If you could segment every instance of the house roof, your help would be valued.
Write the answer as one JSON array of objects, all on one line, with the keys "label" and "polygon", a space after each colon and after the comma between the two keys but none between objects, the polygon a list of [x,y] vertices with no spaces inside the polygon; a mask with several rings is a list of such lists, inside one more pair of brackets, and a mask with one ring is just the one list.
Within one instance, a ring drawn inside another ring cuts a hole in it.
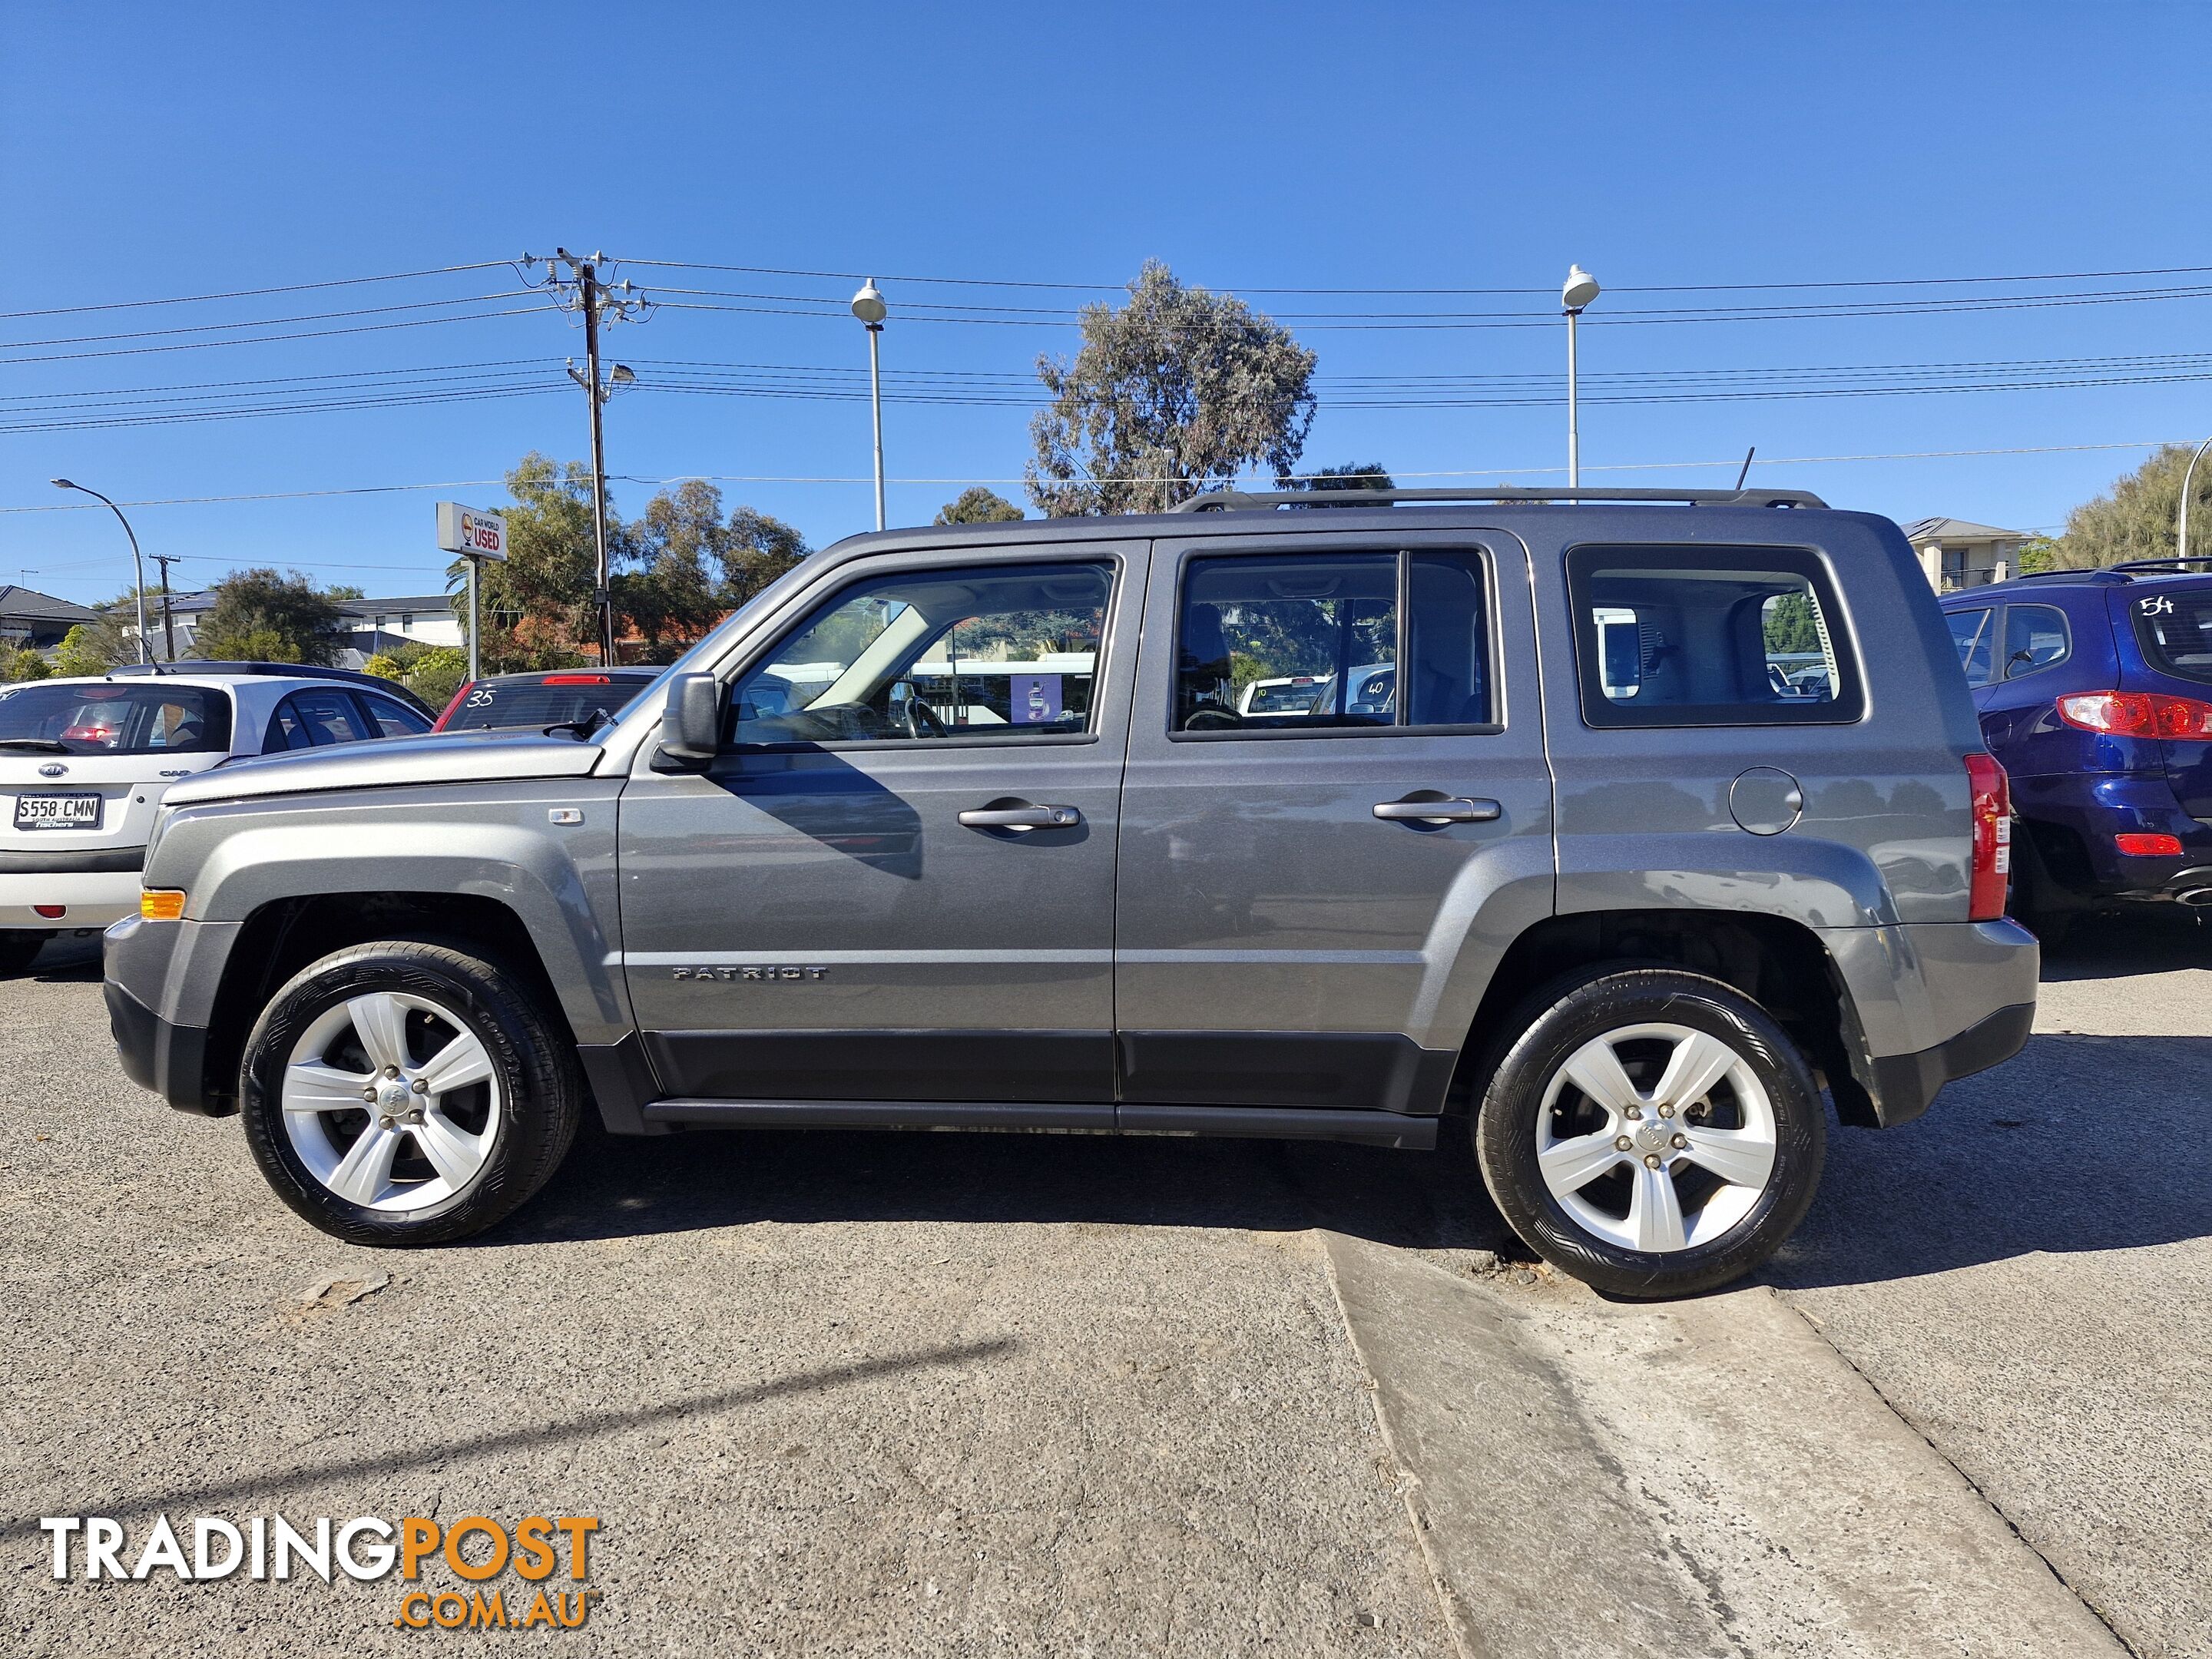
[{"label": "house roof", "polygon": [[0,619],[21,619],[56,622],[82,623],[94,620],[97,613],[88,607],[15,585],[0,585]]},{"label": "house roof", "polygon": [[[397,615],[451,612],[454,602],[449,595],[441,594],[335,600],[338,612],[344,617],[371,623],[376,617]],[[218,597],[212,590],[192,593],[172,595],[172,613],[179,616],[201,614],[213,609]]]},{"label": "house roof", "polygon": [[1961,541],[2031,540],[2029,532],[1996,527],[1953,518],[1939,517],[1917,520],[1904,527],[1907,540],[1916,545],[1931,542]]}]

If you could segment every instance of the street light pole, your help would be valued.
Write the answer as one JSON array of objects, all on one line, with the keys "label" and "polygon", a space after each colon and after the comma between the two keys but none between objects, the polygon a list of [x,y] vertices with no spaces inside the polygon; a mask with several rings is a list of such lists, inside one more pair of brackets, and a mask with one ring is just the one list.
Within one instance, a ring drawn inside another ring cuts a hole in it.
[{"label": "street light pole", "polygon": [[2196,450],[2185,471],[2181,491],[2178,529],[2178,556],[2185,560],[2188,557],[2187,550],[2191,484],[2194,470],[2208,447],[2212,447],[2212,437],[2208,437]]},{"label": "street light pole", "polygon": [[1567,325],[1568,484],[1570,489],[1579,488],[1577,348],[1577,325],[1580,313],[1601,292],[1596,280],[1574,264],[1562,289],[1562,302]]},{"label": "street light pole", "polygon": [[113,501],[99,492],[64,478],[57,477],[49,481],[57,488],[84,493],[106,504],[123,525],[133,552],[139,663],[143,665],[150,660],[147,637],[148,627],[142,556],[137,541],[127,519]]},{"label": "street light pole", "polygon": [[168,566],[184,556],[156,555],[153,557],[161,571],[161,609],[165,636],[165,655],[167,661],[173,663],[176,659]]},{"label": "street light pole", "polygon": [[888,307],[871,276],[850,302],[853,314],[864,324],[869,337],[872,404],[873,421],[875,507],[876,528],[879,532],[886,527],[885,496],[881,411],[879,360],[879,339]]}]

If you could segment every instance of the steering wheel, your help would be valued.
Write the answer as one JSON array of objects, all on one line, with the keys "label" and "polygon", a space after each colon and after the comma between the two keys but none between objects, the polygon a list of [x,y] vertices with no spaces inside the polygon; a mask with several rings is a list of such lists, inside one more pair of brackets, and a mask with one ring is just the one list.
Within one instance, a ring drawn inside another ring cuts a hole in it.
[{"label": "steering wheel", "polygon": [[1201,706],[1192,712],[1183,721],[1183,729],[1187,731],[1218,730],[1240,727],[1245,723],[1241,716],[1233,711],[1218,706]]},{"label": "steering wheel", "polygon": [[948,737],[949,728],[933,709],[918,696],[909,696],[902,702],[902,722],[907,736],[913,739]]}]

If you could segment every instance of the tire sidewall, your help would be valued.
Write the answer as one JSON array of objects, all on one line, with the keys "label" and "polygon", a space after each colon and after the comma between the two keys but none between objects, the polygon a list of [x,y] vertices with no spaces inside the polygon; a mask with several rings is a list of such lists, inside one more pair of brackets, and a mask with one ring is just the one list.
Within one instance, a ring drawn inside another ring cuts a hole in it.
[{"label": "tire sidewall", "polygon": [[[546,1110],[547,1074],[554,1064],[546,1035],[525,1003],[501,983],[497,969],[453,951],[414,944],[355,946],[313,963],[278,990],[249,1035],[242,1060],[239,1095],[248,1145],[266,1180],[289,1206],[321,1230],[355,1243],[390,1245],[437,1243],[483,1230],[530,1196],[558,1114]],[[282,1078],[299,1040],[318,1017],[351,998],[381,990],[422,997],[463,1024],[483,1043],[499,1085],[501,1108],[492,1150],[475,1179],[460,1192],[419,1210],[392,1213],[355,1204],[329,1189],[307,1169],[291,1141],[282,1106]]]},{"label": "tire sidewall", "polygon": [[[1803,1060],[1778,1024],[1754,1003],[1721,981],[1674,969],[1632,969],[1566,981],[1540,993],[1523,1008],[1532,1017],[1493,1071],[1477,1118],[1474,1137],[1486,1184],[1513,1230],[1545,1260],[1607,1292],[1639,1297],[1692,1294],[1725,1284],[1765,1261],[1802,1220],[1817,1189],[1825,1150],[1825,1107]],[[1723,1040],[1751,1065],[1771,1100],[1777,1127],[1776,1170],[1749,1212],[1719,1237],[1678,1252],[1632,1251],[1594,1236],[1573,1219],[1543,1181],[1536,1159],[1537,1108],[1553,1076],[1577,1048],[1597,1036],[1625,1026],[1663,1022],[1686,1026]]]}]

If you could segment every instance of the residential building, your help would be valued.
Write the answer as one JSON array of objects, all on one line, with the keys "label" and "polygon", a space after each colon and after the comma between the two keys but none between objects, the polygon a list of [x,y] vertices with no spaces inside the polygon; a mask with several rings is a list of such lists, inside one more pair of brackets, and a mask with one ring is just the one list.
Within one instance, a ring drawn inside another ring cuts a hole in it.
[{"label": "residential building", "polygon": [[[335,600],[349,628],[337,665],[358,669],[368,657],[410,644],[459,647],[465,641],[452,598],[439,594]],[[198,626],[216,602],[213,592],[173,594],[170,605],[179,658],[193,655]],[[148,614],[150,641],[156,657],[166,653],[158,598],[149,598]]]},{"label": "residential building", "polygon": [[46,652],[60,644],[71,627],[95,619],[93,609],[15,585],[0,585],[0,643]]},{"label": "residential building", "polygon": [[1905,526],[1905,537],[1918,556],[1930,585],[1940,593],[2004,580],[2015,573],[2020,548],[2033,538],[2029,532],[2004,529],[1951,518],[1929,518]]}]

